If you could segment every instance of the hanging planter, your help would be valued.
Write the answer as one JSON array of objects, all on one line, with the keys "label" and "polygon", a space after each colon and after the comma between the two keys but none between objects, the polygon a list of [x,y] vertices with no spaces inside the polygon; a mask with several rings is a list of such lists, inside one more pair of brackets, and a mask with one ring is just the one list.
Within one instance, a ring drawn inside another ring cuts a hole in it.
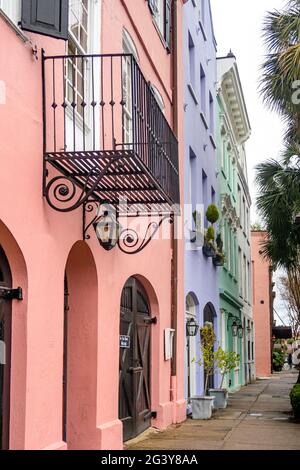
[{"label": "hanging planter", "polygon": [[213,262],[214,266],[219,267],[220,267],[224,266],[225,262],[225,257],[224,253],[216,253],[213,258]]}]

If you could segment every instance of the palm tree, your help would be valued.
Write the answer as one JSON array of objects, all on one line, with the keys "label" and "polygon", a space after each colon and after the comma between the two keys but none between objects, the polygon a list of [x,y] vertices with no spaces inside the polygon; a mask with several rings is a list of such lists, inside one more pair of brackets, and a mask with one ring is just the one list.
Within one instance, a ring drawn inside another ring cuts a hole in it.
[{"label": "palm tree", "polygon": [[283,11],[277,11],[269,12],[266,17],[263,28],[263,35],[268,53],[265,61],[262,67],[262,76],[260,84],[260,90],[265,103],[273,110],[277,111],[287,121],[288,127],[287,137],[300,140],[300,107],[292,98],[295,92],[295,87],[300,78],[300,0],[290,0]]},{"label": "palm tree", "polygon": [[[267,14],[263,28],[263,34],[268,53],[262,68],[262,76],[260,84],[260,90],[264,101],[271,110],[278,112],[286,123],[285,144],[285,149],[279,161],[275,160],[269,160],[257,166],[257,173],[256,180],[259,192],[257,200],[257,206],[269,235],[262,248],[264,255],[271,259],[275,267],[284,267],[288,273],[300,268],[300,228],[295,223],[295,217],[300,211],[300,107],[298,101],[293,99],[296,87],[300,88],[300,0],[289,0],[283,11],[274,11]],[[300,383],[300,371],[298,381]]]}]

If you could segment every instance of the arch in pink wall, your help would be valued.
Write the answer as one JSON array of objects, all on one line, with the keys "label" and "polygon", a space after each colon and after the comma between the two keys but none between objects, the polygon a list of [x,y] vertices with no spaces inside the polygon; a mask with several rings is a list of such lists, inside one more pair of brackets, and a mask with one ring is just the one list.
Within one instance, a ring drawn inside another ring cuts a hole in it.
[{"label": "arch in pink wall", "polygon": [[68,448],[78,450],[85,449],[89,450],[98,448],[96,441],[97,374],[98,326],[98,283],[96,266],[92,252],[86,243],[78,240],[72,248],[69,254],[66,265],[66,275],[68,292],[67,299],[65,294],[65,324],[64,329],[65,333],[64,352],[64,374],[66,382],[66,389],[63,400],[65,408],[62,431],[65,427],[65,436]]},{"label": "arch in pink wall", "polygon": [[28,281],[27,268],[24,255],[14,236],[4,222],[0,220],[0,243],[9,264],[12,278],[12,287],[22,287],[23,291],[23,301],[13,300],[11,308],[11,347],[10,370],[10,399],[9,428],[9,449],[23,449],[25,445],[25,426],[26,404],[26,367],[27,319],[27,301]]}]

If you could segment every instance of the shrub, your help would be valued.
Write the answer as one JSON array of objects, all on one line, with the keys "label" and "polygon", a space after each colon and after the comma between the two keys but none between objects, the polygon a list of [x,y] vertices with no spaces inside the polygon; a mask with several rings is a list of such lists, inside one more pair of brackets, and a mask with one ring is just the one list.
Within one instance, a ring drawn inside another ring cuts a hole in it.
[{"label": "shrub", "polygon": [[206,213],[206,217],[208,221],[212,224],[216,223],[219,219],[219,211],[216,205],[212,204],[208,206]]},{"label": "shrub", "polygon": [[273,369],[276,371],[281,371],[283,367],[285,360],[285,356],[283,352],[282,351],[274,350],[272,355],[272,359]]},{"label": "shrub", "polygon": [[206,237],[206,241],[213,241],[215,237],[215,232],[213,227],[211,225],[209,228],[208,226],[208,230],[207,228],[205,239]]},{"label": "shrub", "polygon": [[297,418],[300,418],[300,384],[295,384],[290,393],[290,398],[292,407],[294,412],[294,416]]}]

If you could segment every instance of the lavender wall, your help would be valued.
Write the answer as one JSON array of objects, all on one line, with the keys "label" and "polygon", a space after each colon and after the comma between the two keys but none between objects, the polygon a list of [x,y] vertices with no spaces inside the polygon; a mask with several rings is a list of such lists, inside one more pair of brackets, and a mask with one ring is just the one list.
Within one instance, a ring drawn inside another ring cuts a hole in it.
[{"label": "lavender wall", "polygon": [[[211,202],[218,203],[217,171],[217,161],[215,145],[216,110],[216,45],[214,37],[210,5],[210,0],[189,0],[184,7],[184,68],[185,78],[184,82],[185,124],[185,218],[186,236],[192,225],[192,211],[199,205],[204,205],[203,214]],[[216,315],[214,320],[215,330],[218,336],[219,297],[218,292],[218,268],[214,267],[212,260],[203,256],[202,248],[196,248],[187,238],[185,246],[185,294],[193,293],[193,297],[197,299],[198,304],[196,308],[198,325],[203,325],[203,309],[210,302],[214,307]],[[196,393],[203,393],[203,370],[196,366]],[[199,335],[196,341],[197,357],[200,353]],[[187,398],[187,379],[185,379],[185,393]],[[187,371],[187,357],[184,364]]]}]

